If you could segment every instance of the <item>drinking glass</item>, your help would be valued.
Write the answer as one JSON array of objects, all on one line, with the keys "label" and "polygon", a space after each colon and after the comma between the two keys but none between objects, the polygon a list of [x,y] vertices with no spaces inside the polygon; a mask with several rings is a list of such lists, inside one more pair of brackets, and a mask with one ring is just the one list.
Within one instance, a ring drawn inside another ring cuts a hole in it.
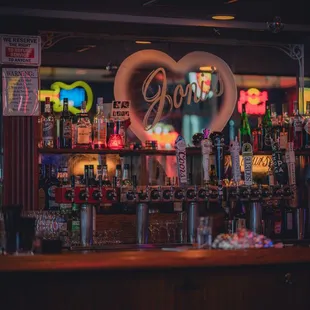
[{"label": "drinking glass", "polygon": [[197,244],[198,248],[203,249],[211,249],[212,245],[212,235],[213,221],[212,217],[200,217],[199,220],[199,225],[197,229]]}]

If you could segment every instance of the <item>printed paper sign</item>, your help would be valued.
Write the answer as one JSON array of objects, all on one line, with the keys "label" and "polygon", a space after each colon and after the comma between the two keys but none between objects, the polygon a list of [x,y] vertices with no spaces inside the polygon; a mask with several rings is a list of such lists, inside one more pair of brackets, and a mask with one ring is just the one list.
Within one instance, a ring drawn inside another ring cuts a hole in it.
[{"label": "printed paper sign", "polygon": [[0,53],[0,60],[1,64],[13,65],[32,66],[41,66],[41,38],[38,36],[5,35],[1,35],[0,46],[1,46]]},{"label": "printed paper sign", "polygon": [[2,88],[3,116],[36,116],[40,114],[40,107],[38,98],[39,82],[39,74],[38,69],[34,68],[2,68]]},{"label": "printed paper sign", "polygon": [[130,108],[130,101],[113,101],[112,103],[111,116],[113,119],[122,120],[126,120],[130,118],[130,112],[129,114]]}]

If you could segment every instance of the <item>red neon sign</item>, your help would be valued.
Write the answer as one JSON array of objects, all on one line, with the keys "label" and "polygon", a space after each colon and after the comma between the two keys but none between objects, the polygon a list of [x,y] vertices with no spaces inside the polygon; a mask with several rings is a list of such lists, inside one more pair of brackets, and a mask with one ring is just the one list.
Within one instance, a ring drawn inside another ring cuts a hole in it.
[{"label": "red neon sign", "polygon": [[266,102],[268,99],[268,95],[267,91],[259,91],[259,90],[255,88],[251,88],[246,91],[242,90],[241,89],[238,104],[238,112],[242,114],[242,105],[245,104],[247,114],[256,115],[264,115],[266,110]]}]

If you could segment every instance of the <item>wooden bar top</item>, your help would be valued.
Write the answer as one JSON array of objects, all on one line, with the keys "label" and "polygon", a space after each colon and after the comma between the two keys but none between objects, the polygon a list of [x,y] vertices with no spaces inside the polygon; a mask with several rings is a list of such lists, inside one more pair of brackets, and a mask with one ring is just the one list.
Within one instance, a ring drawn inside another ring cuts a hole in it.
[{"label": "wooden bar top", "polygon": [[165,269],[195,267],[218,267],[223,266],[230,267],[276,264],[310,263],[310,248],[293,248],[271,249],[231,250],[224,251],[222,250],[193,250],[174,252],[166,252],[161,250],[149,251],[123,251],[92,253],[74,253],[51,255],[11,256],[0,256],[0,273],[16,271],[39,271],[43,272],[50,271],[107,270],[140,269]]}]

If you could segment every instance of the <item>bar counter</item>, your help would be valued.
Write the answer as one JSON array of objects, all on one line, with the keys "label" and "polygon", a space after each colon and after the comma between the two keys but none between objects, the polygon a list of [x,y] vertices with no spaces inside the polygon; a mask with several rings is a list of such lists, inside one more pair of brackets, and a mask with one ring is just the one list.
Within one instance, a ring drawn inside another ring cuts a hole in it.
[{"label": "bar counter", "polygon": [[154,269],[191,268],[233,267],[248,266],[257,266],[277,264],[292,264],[303,263],[310,264],[310,248],[301,248],[289,247],[291,248],[275,249],[225,250],[189,250],[185,251],[159,250],[117,251],[113,251],[97,253],[90,252],[86,253],[78,253],[66,252],[65,254],[51,255],[11,256],[0,256],[0,272],[33,271],[43,272],[56,271],[73,271],[104,270],[109,271],[113,270]]},{"label": "bar counter", "polygon": [[215,250],[207,251],[192,250],[180,252],[167,252],[159,250],[141,251],[121,251],[85,254],[68,253],[59,255],[5,256],[0,257],[0,294],[1,310],[10,309],[79,309],[83,310],[112,309],[156,310],[201,309],[260,309],[287,309],[310,310],[310,248],[295,248],[228,251]]}]

